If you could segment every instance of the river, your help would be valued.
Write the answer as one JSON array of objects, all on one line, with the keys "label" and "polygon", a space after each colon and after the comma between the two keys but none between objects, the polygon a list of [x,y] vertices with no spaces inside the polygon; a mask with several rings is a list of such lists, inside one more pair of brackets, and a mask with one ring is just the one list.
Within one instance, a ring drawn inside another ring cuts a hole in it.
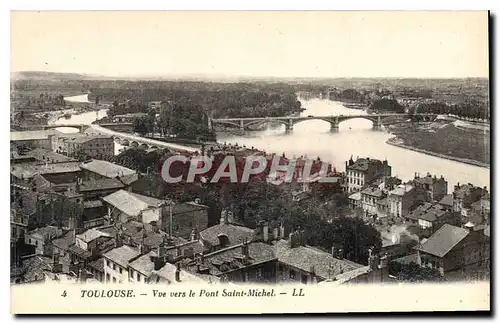
[{"label": "river", "polygon": [[[217,135],[219,142],[225,142],[236,143],[264,150],[268,152],[283,153],[290,157],[304,155],[320,158],[331,163],[340,171],[345,171],[345,163],[352,155],[354,159],[358,157],[368,157],[382,160],[387,159],[392,168],[392,174],[406,181],[412,179],[415,172],[424,175],[428,172],[437,176],[444,176],[448,183],[450,193],[457,182],[490,187],[490,169],[475,166],[420,153],[386,144],[386,142],[392,135],[384,131],[372,131],[372,121],[360,118],[345,121],[340,124],[338,133],[330,133],[330,124],[320,120],[310,120],[295,124],[292,134],[285,134],[285,127],[270,128],[264,131],[248,132],[241,136],[237,136],[221,133]],[[364,111],[344,107],[341,103],[323,99],[307,99],[299,98],[305,110],[300,115],[311,116],[366,114]],[[107,110],[103,109],[97,112],[88,112],[72,116],[68,119],[61,118],[54,123],[58,124],[89,124],[93,121],[106,115]],[[88,102],[87,95],[64,98],[70,102]],[[116,154],[122,146],[115,143]],[[71,133],[76,130],[70,127]]]}]

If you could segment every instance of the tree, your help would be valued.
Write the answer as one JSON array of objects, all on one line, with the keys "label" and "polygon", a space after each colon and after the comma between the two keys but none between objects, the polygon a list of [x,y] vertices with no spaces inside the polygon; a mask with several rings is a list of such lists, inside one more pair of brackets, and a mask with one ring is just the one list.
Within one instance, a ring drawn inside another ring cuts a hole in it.
[{"label": "tree", "polygon": [[153,124],[151,119],[150,116],[143,116],[145,117],[138,118],[134,120],[133,125],[134,132],[144,135],[148,133],[152,133],[153,129]]},{"label": "tree", "polygon": [[444,280],[440,274],[437,270],[425,267],[421,267],[417,264],[413,262],[406,264],[401,263],[393,261],[389,263],[389,274],[395,276],[398,280],[408,282],[431,282],[442,281]]}]

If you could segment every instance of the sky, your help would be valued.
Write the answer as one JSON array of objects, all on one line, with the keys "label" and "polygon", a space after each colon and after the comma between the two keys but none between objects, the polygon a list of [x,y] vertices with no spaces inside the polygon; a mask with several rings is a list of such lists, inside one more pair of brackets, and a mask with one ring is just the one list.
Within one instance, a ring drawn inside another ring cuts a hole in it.
[{"label": "sky", "polygon": [[123,77],[132,76],[163,76],[201,75],[220,76],[332,78],[345,77],[400,77],[435,78],[488,77],[488,12],[461,12],[457,11],[427,12],[365,12],[361,11],[299,12],[175,12],[91,11],[27,12],[11,12],[11,71],[43,71],[81,73]]}]

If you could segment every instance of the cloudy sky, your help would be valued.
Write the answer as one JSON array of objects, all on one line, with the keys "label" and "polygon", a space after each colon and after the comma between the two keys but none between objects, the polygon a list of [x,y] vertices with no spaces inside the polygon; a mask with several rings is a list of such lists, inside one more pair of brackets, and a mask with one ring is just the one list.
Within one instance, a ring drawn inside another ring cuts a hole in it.
[{"label": "cloudy sky", "polygon": [[11,17],[11,71],[44,71],[86,73],[113,76],[178,76],[185,75],[307,77],[488,77],[488,24],[486,12],[230,12],[83,12],[12,12]]}]

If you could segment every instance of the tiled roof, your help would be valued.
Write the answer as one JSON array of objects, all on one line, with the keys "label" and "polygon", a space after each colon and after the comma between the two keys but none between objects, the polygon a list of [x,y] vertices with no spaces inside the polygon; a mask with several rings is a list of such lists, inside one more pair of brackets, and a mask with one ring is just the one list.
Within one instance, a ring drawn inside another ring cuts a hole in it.
[{"label": "tiled roof", "polygon": [[374,166],[379,167],[383,166],[383,162],[379,160],[375,159],[360,158],[356,160],[353,165],[348,166],[347,168],[350,169],[361,171],[367,171],[370,165]]},{"label": "tiled roof", "polygon": [[111,235],[105,232],[99,231],[100,230],[93,228],[89,228],[91,229],[88,229],[82,233],[77,235],[76,237],[88,243],[98,238],[103,236],[106,237],[112,237]]},{"label": "tiled roof", "polygon": [[75,244],[73,244],[68,247],[67,251],[77,255],[80,257],[85,258],[91,257],[90,256],[93,254],[89,251],[85,250],[81,248]]},{"label": "tiled roof", "polygon": [[103,202],[100,200],[92,200],[90,201],[84,201],[84,203],[83,204],[85,209],[101,207],[104,206]]},{"label": "tiled roof", "polygon": [[414,220],[422,219],[431,222],[432,222],[449,213],[444,209],[444,207],[439,204],[433,204],[426,202],[419,206],[414,210],[410,213],[409,213],[407,217]]},{"label": "tiled roof", "polygon": [[106,258],[102,257],[98,259],[90,263],[89,262],[89,266],[98,271],[104,273],[104,269],[105,259]]},{"label": "tiled roof", "polygon": [[424,243],[417,247],[419,251],[434,255],[439,257],[443,257],[469,234],[469,231],[465,229],[453,226],[448,224],[445,224],[437,231]]},{"label": "tiled roof", "polygon": [[127,168],[107,161],[99,160],[93,160],[89,162],[81,164],[81,168],[101,175],[105,177],[111,178],[122,177],[131,175],[136,174],[136,171]]},{"label": "tiled roof", "polygon": [[445,195],[439,202],[441,205],[449,207],[453,206],[453,195],[451,194],[447,194],[449,195]]},{"label": "tiled roof", "polygon": [[213,276],[219,276],[224,273],[233,271],[242,268],[250,267],[262,263],[271,261],[276,259],[273,246],[259,242],[250,242],[248,245],[248,259],[243,255],[242,244],[235,245],[204,255],[203,262],[199,261],[195,261],[185,268],[192,273],[197,273],[197,263],[202,268],[206,269],[208,273]]},{"label": "tiled roof", "polygon": [[79,162],[65,162],[61,163],[55,163],[49,164],[35,165],[27,164],[15,165],[11,167],[11,174],[18,178],[28,179],[33,177],[36,173],[42,175],[47,174],[68,173],[81,171],[79,166]]},{"label": "tiled roof", "polygon": [[246,227],[229,224],[220,224],[208,228],[200,232],[200,236],[202,240],[208,243],[213,246],[219,245],[218,234],[224,234],[228,237],[230,246],[231,245],[242,243],[245,238],[250,240],[253,236],[254,230]]},{"label": "tiled roof", "polygon": [[361,194],[363,194],[377,197],[381,197],[383,196],[383,192],[380,188],[376,187],[368,187],[361,191]]},{"label": "tiled roof", "polygon": [[36,148],[32,150],[27,153],[31,156],[32,156],[38,160],[44,162],[52,163],[71,162],[76,160],[72,158],[52,151],[47,149],[40,148]]},{"label": "tiled roof", "polygon": [[[175,275],[177,268],[174,264],[166,263],[159,271],[155,271],[155,275],[159,277],[159,279],[164,281],[168,283],[175,283],[176,279]],[[193,274],[182,269],[181,268],[179,275],[180,282],[206,283],[209,280],[204,276],[200,276],[196,274]],[[217,277],[213,277],[212,281],[218,281]],[[151,281],[155,282],[154,277]]]},{"label": "tiled roof", "polygon": [[126,245],[124,245],[117,248],[115,248],[105,253],[104,256],[105,257],[110,260],[118,264],[124,268],[127,268],[128,265],[130,260],[140,255],[140,252],[136,249]]},{"label": "tiled roof", "polygon": [[84,181],[81,183],[79,191],[81,192],[98,190],[115,189],[120,189],[124,187],[124,184],[120,181],[116,179],[104,178],[96,180],[90,180]]},{"label": "tiled roof", "polygon": [[67,250],[69,246],[70,246],[75,243],[75,237],[74,232],[70,230],[61,237],[52,240],[52,244],[56,247],[63,250]]},{"label": "tiled roof", "polygon": [[413,186],[408,184],[402,184],[404,185],[399,185],[393,190],[388,193],[394,195],[402,196],[409,192],[413,189]]},{"label": "tiled roof", "polygon": [[139,257],[129,263],[129,267],[134,269],[138,271],[147,277],[151,276],[152,273],[154,269],[154,263],[151,259],[152,256],[156,256],[156,252],[150,252]]},{"label": "tiled roof", "polygon": [[37,235],[42,237],[46,237],[49,239],[51,239],[62,233],[62,230],[54,226],[45,226],[36,229],[28,233],[28,235]]},{"label": "tiled roof", "polygon": [[153,207],[159,207],[166,202],[161,200],[151,197],[144,196],[139,194],[133,193],[124,190],[120,190],[116,192],[104,197],[103,200],[109,204],[115,207],[126,214],[132,216],[137,216],[143,211]]},{"label": "tiled roof", "polygon": [[288,241],[281,240],[275,243],[276,254],[279,262],[287,264],[307,272],[311,272],[311,267],[314,267],[315,274],[325,279],[332,278],[338,274],[348,272],[364,266],[345,259],[341,260],[333,257],[331,254],[310,246],[302,246],[291,248]]}]

